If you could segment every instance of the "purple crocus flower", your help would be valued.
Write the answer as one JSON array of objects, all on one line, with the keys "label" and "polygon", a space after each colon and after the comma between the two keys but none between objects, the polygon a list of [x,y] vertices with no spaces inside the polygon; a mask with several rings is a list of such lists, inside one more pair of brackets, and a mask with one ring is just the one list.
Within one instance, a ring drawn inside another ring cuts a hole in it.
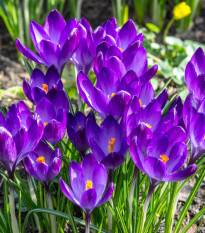
[{"label": "purple crocus flower", "polygon": [[80,36],[79,30],[77,28],[77,19],[72,19],[66,24],[64,20],[60,14],[57,10],[52,10],[47,17],[45,23],[43,27],[35,22],[33,20],[30,25],[30,31],[32,40],[36,49],[40,56],[40,57],[28,48],[22,44],[18,38],[16,40],[16,45],[19,51],[26,57],[38,63],[49,67],[53,65],[58,69],[59,74],[61,74],[65,65],[71,57],[73,53],[79,44]]},{"label": "purple crocus flower", "polygon": [[48,70],[45,76],[42,71],[38,69],[34,69],[34,70],[31,76],[30,85],[29,84],[26,79],[24,79],[23,84],[23,89],[26,96],[32,103],[37,104],[40,100],[41,98],[46,97],[49,99],[55,98],[54,97],[56,93],[56,92],[63,89],[63,85],[59,74],[57,70],[54,66],[51,66]]},{"label": "purple crocus flower", "polygon": [[43,183],[46,186],[48,186],[50,180],[51,180],[56,177],[59,173],[61,169],[62,164],[61,159],[61,153],[59,149],[58,148],[53,151],[45,142],[41,141],[40,142],[33,152],[29,153],[25,159],[24,160],[24,166],[27,172],[32,176]]},{"label": "purple crocus flower", "polygon": [[205,152],[205,99],[201,102],[198,108],[198,112],[193,106],[192,103],[194,102],[193,99],[193,93],[190,93],[187,97],[184,104],[183,111],[183,118],[186,130],[187,130],[188,138],[187,140],[190,139],[191,150],[191,154],[189,164],[194,164]]},{"label": "purple crocus flower", "polygon": [[110,20],[106,21],[103,25],[98,27],[94,32],[94,36],[95,44],[97,45],[103,42],[106,42],[108,46],[113,46],[111,45],[117,46],[120,50],[121,52],[125,51],[131,46],[132,46],[137,43],[139,44],[139,48],[142,45],[143,41],[143,35],[142,33],[138,35],[137,32],[134,22],[130,19],[120,28],[117,27],[117,23],[115,18],[111,18]]},{"label": "purple crocus flower", "polygon": [[85,211],[86,215],[90,215],[95,207],[97,207],[103,204],[108,201],[111,197],[114,189],[114,184],[112,183],[109,185],[106,191],[105,190],[107,183],[107,171],[103,164],[99,164],[95,157],[92,153],[88,153],[90,154],[86,155],[81,164],[81,165],[74,161],[71,162],[69,172],[70,177],[70,181],[72,189],[68,186],[62,178],[60,178],[60,187],[64,195],[71,201],[82,208]]},{"label": "purple crocus flower", "polygon": [[87,140],[87,138],[85,134],[85,130],[86,120],[89,119],[93,121],[95,121],[94,115],[92,111],[88,114],[87,118],[82,112],[77,112],[75,116],[74,116],[70,113],[68,113],[68,118],[67,129],[68,135],[72,143],[78,152],[84,157],[85,154],[89,147]]},{"label": "purple crocus flower", "polygon": [[52,102],[46,98],[44,97],[37,103],[36,108],[35,115],[39,116],[43,123],[45,128],[43,138],[54,145],[58,143],[64,136],[67,122],[66,113],[66,112],[63,105],[65,104],[61,98],[59,96],[58,101],[54,101]]},{"label": "purple crocus flower", "polygon": [[23,160],[27,154],[35,149],[41,138],[43,134],[44,127],[42,122],[37,117],[33,118],[29,110],[26,106],[23,101],[20,101],[16,107],[16,105],[12,105],[7,114],[6,120],[0,111],[0,146],[1,144],[0,151],[0,161],[5,167],[8,171],[10,177],[12,180],[15,168],[21,160]]},{"label": "purple crocus flower", "polygon": [[71,60],[74,64],[76,67],[78,72],[82,71],[84,73],[87,75],[88,75],[92,67],[93,61],[95,55],[95,51],[93,37],[93,32],[91,27],[87,20],[84,18],[82,18],[78,23],[78,27],[81,37],[80,35],[80,40],[79,44],[77,48],[73,54]]},{"label": "purple crocus flower", "polygon": [[127,151],[128,147],[126,141],[122,132],[121,127],[118,123],[112,116],[108,116],[103,122],[100,128],[95,121],[90,120],[90,119],[87,120],[86,129],[86,134],[88,141],[88,143],[92,151],[99,162],[109,169],[115,169],[119,166],[124,162],[124,157]]},{"label": "purple crocus flower", "polygon": [[153,138],[149,128],[146,127],[144,123],[138,126],[135,137],[133,137],[131,141],[130,150],[131,156],[136,166],[141,170],[148,175],[151,180],[151,184],[155,183],[155,185],[162,181],[170,181],[174,182],[183,180],[190,176],[194,174],[197,168],[197,165],[191,165],[184,169],[182,169],[187,158],[187,147],[185,143],[186,139],[186,134],[184,130],[180,127],[176,126],[170,129],[166,134],[164,133],[159,134]]},{"label": "purple crocus flower", "polygon": [[197,109],[200,103],[205,97],[204,84],[205,86],[205,56],[202,48],[198,48],[194,54],[191,59],[188,63],[186,67],[185,74],[185,79],[187,87],[190,92],[193,92],[193,104]]}]

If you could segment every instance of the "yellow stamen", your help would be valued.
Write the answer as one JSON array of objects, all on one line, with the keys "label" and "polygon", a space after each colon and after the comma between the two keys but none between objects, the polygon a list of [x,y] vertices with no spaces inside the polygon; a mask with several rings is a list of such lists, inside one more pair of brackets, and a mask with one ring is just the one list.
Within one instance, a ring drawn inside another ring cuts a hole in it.
[{"label": "yellow stamen", "polygon": [[110,153],[114,151],[114,144],[116,139],[115,138],[111,138],[111,141],[109,141],[110,146],[108,146],[108,153]]},{"label": "yellow stamen", "polygon": [[140,108],[142,105],[142,103],[140,99],[139,98]]},{"label": "yellow stamen", "polygon": [[182,2],[180,3],[174,7],[173,13],[174,17],[175,20],[179,20],[183,18],[184,18],[190,14],[191,14],[191,10],[190,6],[185,3],[187,2]]},{"label": "yellow stamen", "polygon": [[146,125],[150,130],[152,128],[151,125],[150,126],[147,122]]},{"label": "yellow stamen", "polygon": [[40,163],[45,163],[45,160],[43,156],[41,156],[37,158],[37,161]]},{"label": "yellow stamen", "polygon": [[93,184],[91,180],[87,180],[86,183],[86,192],[88,189],[92,189]]},{"label": "yellow stamen", "polygon": [[81,126],[78,126],[78,130],[82,129],[81,128]]},{"label": "yellow stamen", "polygon": [[44,126],[44,127],[49,123],[47,123],[45,121]]},{"label": "yellow stamen", "polygon": [[160,156],[162,161],[165,163],[170,159],[165,155],[162,155]]},{"label": "yellow stamen", "polygon": [[118,49],[122,52],[123,52],[123,49],[121,48]]},{"label": "yellow stamen", "polygon": [[58,44],[59,48],[61,47],[59,43],[59,46]]},{"label": "yellow stamen", "polygon": [[48,85],[44,84],[42,84],[42,87],[46,94],[48,93]]}]

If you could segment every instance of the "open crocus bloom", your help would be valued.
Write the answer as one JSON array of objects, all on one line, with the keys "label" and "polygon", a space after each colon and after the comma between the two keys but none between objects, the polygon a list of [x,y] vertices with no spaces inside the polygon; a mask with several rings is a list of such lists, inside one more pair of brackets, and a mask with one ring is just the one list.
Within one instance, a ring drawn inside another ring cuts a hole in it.
[{"label": "open crocus bloom", "polygon": [[105,190],[107,183],[107,172],[105,167],[101,164],[99,164],[94,155],[91,153],[86,155],[81,164],[81,165],[74,161],[71,162],[69,172],[70,177],[71,189],[61,177],[60,179],[60,187],[64,195],[70,200],[79,206],[84,210],[86,214],[91,214],[94,208],[103,204],[108,201],[111,197],[114,190],[114,184],[112,183],[109,185],[106,191]]},{"label": "open crocus bloom", "polygon": [[40,56],[40,57],[28,48],[22,44],[18,38],[16,40],[16,45],[19,51],[26,57],[38,63],[49,67],[53,65],[58,69],[59,74],[61,74],[65,65],[70,58],[77,47],[79,43],[80,38],[80,34],[77,28],[77,19],[72,19],[66,24],[64,20],[60,14],[57,10],[52,10],[47,17],[45,23],[43,27],[35,22],[33,20],[30,25],[30,31],[32,40],[36,49]]},{"label": "open crocus bloom", "polygon": [[7,114],[6,120],[0,111],[0,143],[1,147],[0,148],[0,162],[5,166],[8,171],[10,178],[13,178],[14,171],[18,163],[25,158],[25,157],[29,152],[33,151],[39,142],[43,134],[43,128],[44,130],[43,123],[37,118],[33,118],[31,113],[22,100],[18,105],[12,105]]},{"label": "open crocus bloom", "polygon": [[58,72],[54,66],[51,66],[48,70],[45,76],[42,71],[38,69],[34,69],[34,70],[31,76],[30,85],[24,78],[23,85],[23,89],[26,96],[32,103],[37,104],[40,100],[41,98],[46,97],[50,99],[54,98],[55,95],[58,90],[62,90],[63,89],[63,85]]},{"label": "open crocus bloom", "polygon": [[131,142],[130,149],[131,156],[136,166],[150,177],[150,179],[156,180],[157,182],[164,181],[174,181],[172,182],[183,180],[190,176],[194,174],[197,168],[197,165],[191,165],[184,169],[182,169],[187,158],[187,147],[185,143],[186,137],[185,131],[180,127],[176,126],[171,129],[165,134],[163,133],[153,137],[149,135],[151,135],[148,128],[143,125],[138,125],[138,131],[135,137],[133,137]]},{"label": "open crocus bloom", "polygon": [[61,169],[62,162],[61,161],[61,153],[59,149],[58,148],[53,151],[52,150],[45,142],[41,141],[40,142],[33,152],[29,153],[27,157],[24,160],[24,165],[27,172],[32,176],[43,183],[44,185],[48,185],[49,181],[56,177],[59,173]]},{"label": "open crocus bloom", "polygon": [[87,121],[86,130],[86,134],[88,141],[90,147],[95,156],[100,163],[105,165],[105,167],[111,169],[115,169],[119,166],[124,162],[124,157],[127,151],[128,147],[125,139],[122,132],[121,127],[118,123],[112,116],[108,116],[103,122],[100,128],[95,121],[91,121],[89,118]]},{"label": "open crocus bloom", "polygon": [[36,108],[35,115],[39,116],[45,127],[44,132],[43,138],[45,139],[54,145],[58,143],[64,136],[67,122],[66,113],[65,109],[62,108],[66,106],[65,105],[64,99],[62,99],[60,95],[59,98],[55,101],[51,101],[44,97],[40,100],[36,106]]}]

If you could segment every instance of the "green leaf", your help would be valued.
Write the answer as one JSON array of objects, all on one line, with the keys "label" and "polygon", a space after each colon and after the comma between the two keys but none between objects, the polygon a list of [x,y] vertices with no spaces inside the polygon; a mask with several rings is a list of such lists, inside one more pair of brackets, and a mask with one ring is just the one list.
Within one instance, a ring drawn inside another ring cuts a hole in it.
[{"label": "green leaf", "polygon": [[23,57],[23,59],[28,73],[29,73],[30,77],[33,71],[32,67],[30,65],[25,57]]},{"label": "green leaf", "polygon": [[158,68],[159,73],[160,73],[166,78],[172,77],[173,75],[173,67],[171,66],[170,65],[167,59],[166,60],[159,63]]},{"label": "green leaf", "polygon": [[158,33],[160,32],[160,28],[155,25],[151,23],[147,23],[145,24],[148,29],[153,32]]},{"label": "green leaf", "polygon": [[[26,229],[28,222],[29,219],[32,214],[37,213],[44,213],[51,214],[64,218],[71,220],[69,215],[59,211],[43,208],[35,208],[37,209],[33,209],[27,214],[25,219],[24,222],[22,233],[26,233]],[[74,217],[74,221],[77,223],[83,225],[81,226],[85,226],[86,225],[85,221],[78,218]],[[90,228],[94,230],[99,231],[99,227],[96,226],[92,224],[90,224]],[[107,231],[102,229],[101,232],[104,233],[110,233]]]},{"label": "green leaf", "polygon": [[183,41],[180,39],[176,37],[172,36],[167,36],[165,40],[167,41],[165,42],[169,45],[173,45],[171,46],[175,45],[181,47],[183,47]]}]

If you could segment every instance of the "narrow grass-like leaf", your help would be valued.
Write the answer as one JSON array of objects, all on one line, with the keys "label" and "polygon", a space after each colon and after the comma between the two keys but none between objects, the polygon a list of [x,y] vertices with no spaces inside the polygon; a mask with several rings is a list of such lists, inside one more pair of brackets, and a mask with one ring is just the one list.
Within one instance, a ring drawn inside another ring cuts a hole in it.
[{"label": "narrow grass-like leaf", "polygon": [[[199,188],[201,184],[202,183],[205,176],[205,170],[203,170],[201,174],[197,180],[187,200],[183,208],[176,225],[174,231],[174,233],[178,233],[180,231],[182,223],[189,208]],[[196,219],[195,221],[197,220],[196,217],[197,216],[199,215],[195,215],[194,219]],[[184,230],[183,232],[185,232]]]}]

